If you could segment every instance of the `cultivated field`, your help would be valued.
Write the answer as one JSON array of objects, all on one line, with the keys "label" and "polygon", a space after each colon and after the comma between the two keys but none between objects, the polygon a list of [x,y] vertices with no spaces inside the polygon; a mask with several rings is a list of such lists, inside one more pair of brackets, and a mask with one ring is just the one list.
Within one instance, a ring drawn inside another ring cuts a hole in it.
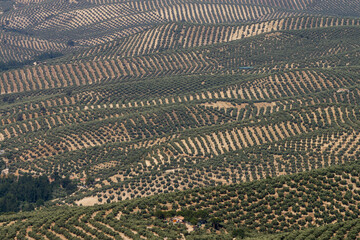
[{"label": "cultivated field", "polygon": [[[0,238],[9,239],[208,239],[231,239],[244,236],[251,239],[357,239],[359,235],[359,217],[360,95],[360,21],[358,1],[350,1],[278,0],[274,1],[262,0],[156,0],[152,1],[88,0],[84,1],[10,0],[0,3],[0,171],[13,177],[29,175],[36,177],[44,175],[52,182],[62,179],[75,184],[75,193],[69,194],[61,184],[59,192],[51,192],[50,202],[20,200],[19,213],[0,216]],[[184,217],[186,224],[171,223],[173,217]],[[0,206],[11,204],[0,195]],[[31,207],[38,209],[33,212],[27,212]]]}]

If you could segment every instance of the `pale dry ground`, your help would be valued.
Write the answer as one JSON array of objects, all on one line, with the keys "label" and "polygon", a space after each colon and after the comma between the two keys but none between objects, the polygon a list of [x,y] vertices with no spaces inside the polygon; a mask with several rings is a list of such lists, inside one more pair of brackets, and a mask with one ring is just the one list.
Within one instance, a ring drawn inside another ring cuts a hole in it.
[{"label": "pale dry ground", "polygon": [[244,108],[248,105],[247,103],[239,104],[234,104],[229,102],[221,101],[218,101],[214,102],[201,104],[199,105],[207,107],[222,108],[226,109],[229,108],[237,108],[239,109]]},{"label": "pale dry ground", "polygon": [[[200,104],[200,106],[209,107],[226,109],[231,108],[243,109],[250,104],[245,103],[239,104],[235,104],[230,102],[222,101],[215,101],[217,102],[212,102],[208,103]],[[252,104],[257,108],[261,108],[272,107],[276,106],[276,102],[257,102]]]},{"label": "pale dry ground", "polygon": [[77,205],[88,206],[92,206],[99,203],[98,198],[99,197],[94,196],[96,197],[90,196],[92,197],[86,197],[80,200],[75,202]]}]

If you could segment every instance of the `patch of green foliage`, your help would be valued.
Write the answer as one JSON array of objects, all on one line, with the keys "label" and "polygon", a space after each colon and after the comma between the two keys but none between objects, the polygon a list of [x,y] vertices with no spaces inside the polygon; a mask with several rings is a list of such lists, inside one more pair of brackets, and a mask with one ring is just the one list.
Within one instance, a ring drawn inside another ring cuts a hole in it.
[{"label": "patch of green foliage", "polygon": [[0,212],[17,212],[22,210],[25,211],[33,210],[34,208],[45,204],[43,203],[53,198],[53,193],[56,191],[63,190],[66,194],[70,194],[76,190],[77,188],[76,184],[71,181],[68,177],[64,178],[56,177],[54,181],[50,182],[47,176],[34,177],[26,175],[18,177],[11,176],[0,178]]}]

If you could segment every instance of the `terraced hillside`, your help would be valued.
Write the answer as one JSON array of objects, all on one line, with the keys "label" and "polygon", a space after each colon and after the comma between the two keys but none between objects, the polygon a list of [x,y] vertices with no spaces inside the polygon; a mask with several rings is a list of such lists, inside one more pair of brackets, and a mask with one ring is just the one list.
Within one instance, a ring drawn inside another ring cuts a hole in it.
[{"label": "terraced hillside", "polygon": [[87,58],[93,57],[98,60],[100,56],[104,59],[124,57],[129,57],[137,55],[144,55],[179,48],[185,49],[229,42],[272,32],[291,29],[292,30],[314,29],[335,26],[349,26],[360,25],[356,19],[347,19],[320,17],[297,17],[295,18],[287,18],[262,22],[258,23],[241,25],[201,25],[172,23],[163,25],[138,34],[102,45],[97,46],[84,51],[79,55],[75,55],[72,59]]},{"label": "terraced hillside", "polygon": [[[4,182],[7,176],[48,176],[49,182],[65,181],[75,183],[78,189],[71,195],[58,185],[49,202],[19,200],[19,214],[0,216],[0,238],[9,239],[181,239],[228,239],[244,237],[256,239],[355,239],[359,237],[359,211],[360,101],[360,19],[357,13],[358,0],[345,5],[341,0],[324,1],[318,0],[228,0],[224,1],[154,0],[150,1],[84,0],[80,1],[18,0],[1,2],[0,65],[0,168]],[[168,223],[176,216],[185,218],[186,224]],[[31,206],[38,208],[35,212],[26,212]],[[0,192],[0,203],[7,204],[3,197]]]},{"label": "terraced hillside", "polygon": [[[357,59],[359,31],[357,19],[327,18],[327,26],[320,24],[325,18],[301,18],[284,19],[284,25],[291,22],[309,22],[309,27],[297,30],[279,30],[275,33],[260,33],[256,36],[205,44],[180,45],[181,52],[177,42],[167,49],[159,49],[143,39],[154,39],[155,30],[142,33],[138,36],[95,47],[70,57],[66,56],[49,63],[6,71],[1,74],[2,105],[0,127],[1,148],[7,152],[4,159],[11,173],[20,174],[26,173],[51,175],[58,172],[78,180],[90,177],[97,179],[95,185],[83,190],[66,201],[88,204],[100,202],[110,194],[113,201],[202,186],[234,183],[325,167],[329,165],[354,161],[358,155],[359,73]],[[170,24],[158,27],[165,30],[162,35],[179,27],[191,29],[214,29],[218,26]],[[144,43],[128,45],[140,38]]]},{"label": "terraced hillside", "polygon": [[[359,208],[359,164],[355,163],[347,166],[341,166],[298,174],[290,175],[262,180],[244,184],[190,190],[180,193],[166,194],[129,201],[92,207],[55,207],[35,212],[25,213],[0,217],[1,230],[0,234],[3,238],[56,239],[140,239],[145,238],[162,239],[166,237],[170,239],[177,239],[182,236],[188,239],[212,239],[221,232],[221,239],[232,239],[235,234],[246,229],[245,237],[260,239],[355,239],[360,235]],[[177,216],[178,220],[182,216],[190,222],[204,221],[200,227],[196,227],[190,224],[173,223],[172,219]],[[294,231],[290,233],[280,233],[289,230]],[[278,233],[271,235],[266,235],[266,233]]]},{"label": "terraced hillside", "polygon": [[[208,44],[232,40],[255,35],[260,33],[289,28],[296,29],[315,24],[323,25],[338,24],[325,19],[314,22],[284,22],[284,19],[292,17],[319,16],[348,17],[353,18],[359,17],[359,4],[357,0],[348,1],[338,0],[327,1],[317,0],[283,0],[279,1],[253,0],[218,1],[210,0],[146,0],[142,1],[136,0],[124,1],[110,0],[88,0],[74,1],[62,0],[58,1],[48,0],[8,0],[0,2],[0,64],[17,61],[28,64],[39,60],[37,57],[49,52],[56,52],[67,53],[82,48],[108,43],[113,40],[124,38],[148,31],[156,31],[161,40],[161,32],[165,30],[167,38],[171,41],[180,41],[180,46],[188,46]],[[163,24],[172,24],[176,22],[199,24],[249,24],[238,26],[216,26],[211,28],[203,26],[196,26],[192,28],[174,29],[176,37],[167,31],[175,26],[154,30],[153,27]],[[206,41],[200,37],[194,36],[188,34],[198,32],[215,37]],[[167,44],[160,42],[160,48],[168,48]],[[189,42],[185,40],[189,37],[193,39]],[[155,46],[158,39],[153,39]],[[146,36],[143,40],[152,39]]]}]

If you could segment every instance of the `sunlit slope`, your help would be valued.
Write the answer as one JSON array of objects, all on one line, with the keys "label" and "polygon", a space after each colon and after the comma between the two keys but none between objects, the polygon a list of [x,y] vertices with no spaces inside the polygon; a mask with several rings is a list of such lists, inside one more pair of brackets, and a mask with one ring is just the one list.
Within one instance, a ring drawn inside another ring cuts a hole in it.
[{"label": "sunlit slope", "polygon": [[[97,188],[90,188],[74,195],[69,201],[83,202],[93,195],[97,195],[91,204],[97,202],[110,192],[116,192],[112,201],[221,183],[229,184],[304,171],[354,161],[358,154],[359,95],[358,28],[358,20],[331,18],[325,28],[315,26],[297,30],[278,29],[273,32],[231,40],[201,42],[201,33],[214,30],[218,26],[166,24],[138,36],[93,48],[89,51],[79,51],[77,58],[65,56],[49,63],[2,72],[0,82],[3,102],[0,131],[1,143],[11,173],[51,174],[58,172],[78,180],[91,176],[97,179]],[[172,35],[165,41],[160,41],[158,47],[168,42],[169,48],[159,49],[150,41],[158,34],[163,36],[181,27],[185,29],[200,29],[192,44],[185,46]],[[307,18],[292,18],[283,21],[305,22]],[[322,22],[321,18],[311,18],[313,22]],[[231,27],[222,26],[218,32]],[[126,44],[135,40],[140,44]]]},{"label": "sunlit slope", "polygon": [[[122,51],[127,48],[120,48],[115,44],[106,45],[104,49],[94,49],[94,53],[90,52],[81,53],[82,56],[93,55],[90,59],[68,62],[58,62],[51,64],[44,64],[3,72],[0,77],[0,87],[1,93],[13,93],[36,90],[103,83],[111,81],[126,81],[151,77],[208,73],[231,73],[243,72],[242,67],[253,67],[250,72],[267,73],[278,69],[282,70],[305,67],[328,67],[343,66],[356,63],[356,55],[347,62],[341,61],[342,54],[355,54],[358,48],[358,27],[337,27],[324,29],[307,31],[280,31],[276,34],[272,33],[264,34],[251,38],[246,38],[242,40],[232,41],[228,44],[205,46],[201,48],[185,48],[163,51],[154,50],[152,54],[145,52],[133,57],[127,57]],[[129,53],[141,51],[139,45],[129,46]],[[337,63],[326,62],[326,57],[331,57],[332,62],[337,59]],[[359,25],[359,20],[352,20],[348,23]],[[337,19],[330,20],[335,24],[344,21]]]},{"label": "sunlit slope", "polygon": [[[71,195],[47,202],[42,210],[0,216],[0,239],[179,239],[233,239],[236,234],[244,234],[250,239],[356,239],[359,235],[359,218],[360,94],[360,24],[357,1],[285,0],[209,0],[205,1],[175,0],[128,1],[118,0],[19,0],[0,2],[0,169],[15,175],[68,176],[79,188]],[[194,214],[187,225],[169,223],[170,216]],[[195,231],[191,231],[199,221],[206,224]]]}]

